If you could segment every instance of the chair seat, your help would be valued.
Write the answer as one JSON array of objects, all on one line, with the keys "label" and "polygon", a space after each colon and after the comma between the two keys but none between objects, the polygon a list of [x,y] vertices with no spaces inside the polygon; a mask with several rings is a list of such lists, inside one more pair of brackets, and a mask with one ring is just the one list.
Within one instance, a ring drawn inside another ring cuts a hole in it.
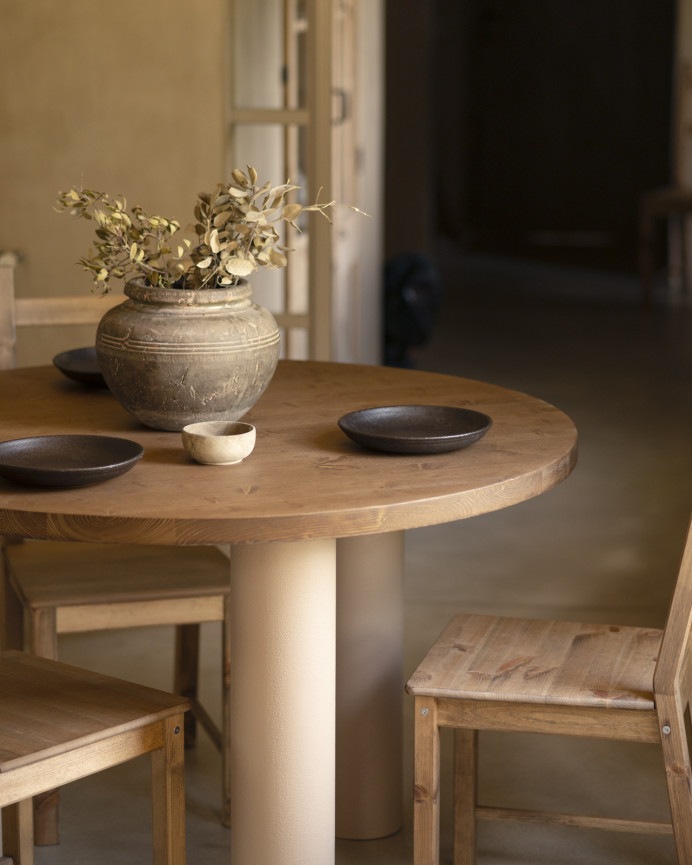
[{"label": "chair seat", "polygon": [[147,725],[186,710],[190,705],[184,698],[146,687],[17,652],[0,652],[0,785],[5,774],[22,767]]},{"label": "chair seat", "polygon": [[23,543],[6,545],[6,555],[14,588],[23,604],[33,608],[73,606],[94,603],[122,603],[169,598],[197,597],[204,595],[228,594],[230,590],[229,559],[215,547],[176,547],[137,545],[133,546],[71,542],[30,541]]},{"label": "chair seat", "polygon": [[145,754],[151,754],[152,792],[153,865],[185,865],[185,799],[182,721],[189,703],[185,698],[11,650],[0,654],[0,792],[2,864],[34,865],[32,797]]},{"label": "chair seat", "polygon": [[653,677],[663,632],[653,629],[461,614],[452,618],[408,682],[406,691],[417,696],[459,699],[649,710],[654,710]]}]

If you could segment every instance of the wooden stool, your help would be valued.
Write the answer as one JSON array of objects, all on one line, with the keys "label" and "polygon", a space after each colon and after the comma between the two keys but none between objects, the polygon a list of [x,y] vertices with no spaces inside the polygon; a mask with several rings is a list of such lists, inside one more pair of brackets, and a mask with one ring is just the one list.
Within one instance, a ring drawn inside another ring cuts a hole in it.
[{"label": "wooden stool", "polygon": [[183,720],[188,701],[166,693],[13,651],[0,653],[0,799],[3,854],[12,858],[15,865],[33,865],[33,813],[30,798],[43,791],[82,778],[146,753],[152,753],[153,865],[185,865],[185,834]]},{"label": "wooden stool", "polygon": [[[665,632],[654,629],[468,615],[454,616],[407,683],[407,691],[415,696],[414,865],[437,865],[439,857],[440,763],[439,728],[453,727],[455,748],[454,865],[472,865],[475,861],[475,828],[477,819],[513,821],[650,833],[673,833],[680,865],[692,865],[692,773],[684,720],[692,693],[692,669],[689,662],[692,615],[692,529],[691,525]],[[488,807],[476,803],[477,733],[481,730],[569,735],[638,742],[658,743],[662,746],[673,824]]]}]

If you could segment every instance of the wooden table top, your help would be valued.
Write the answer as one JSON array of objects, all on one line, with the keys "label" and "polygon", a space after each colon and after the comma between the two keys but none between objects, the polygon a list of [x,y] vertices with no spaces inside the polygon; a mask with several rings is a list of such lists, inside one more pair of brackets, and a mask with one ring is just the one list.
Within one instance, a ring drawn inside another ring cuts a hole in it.
[{"label": "wooden table top", "polygon": [[[142,443],[146,453],[132,470],[120,477],[82,488],[31,488],[0,479],[0,533],[29,537],[134,543],[194,544],[262,542],[349,536],[407,529],[451,521],[503,508],[540,494],[566,478],[576,462],[577,432],[569,417],[542,400],[489,384],[440,374],[380,367],[314,362],[282,361],[266,393],[243,419],[257,426],[257,443],[251,456],[237,466],[206,466],[193,463],[183,449],[180,434],[147,429],[126,412],[107,390],[86,388],[68,380],[51,366],[0,372],[0,441],[29,436],[53,434],[99,434],[125,437]],[[363,449],[345,436],[336,423],[343,414],[365,407],[398,404],[438,404],[472,408],[490,414],[494,425],[480,442],[456,452],[432,455],[394,455]]]}]

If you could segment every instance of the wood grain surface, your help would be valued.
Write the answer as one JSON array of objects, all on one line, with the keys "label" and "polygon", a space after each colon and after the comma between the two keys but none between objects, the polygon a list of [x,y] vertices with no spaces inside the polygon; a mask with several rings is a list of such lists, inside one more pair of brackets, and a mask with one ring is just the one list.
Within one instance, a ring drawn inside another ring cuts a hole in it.
[{"label": "wood grain surface", "polygon": [[407,689],[411,694],[472,700],[587,706],[654,711],[653,678],[663,633],[658,629],[462,614],[453,617],[408,682]]},{"label": "wood grain surface", "polygon": [[[503,508],[540,494],[567,478],[576,461],[577,435],[573,422],[561,411],[539,399],[493,385],[449,376],[401,369],[318,362],[282,361],[266,393],[243,419],[257,426],[257,445],[249,458],[235,466],[204,466],[192,462],[183,449],[180,434],[147,429],[126,412],[107,390],[89,389],[68,380],[50,366],[0,372],[0,440],[48,434],[96,434],[122,436],[140,442],[146,450],[143,459],[128,474],[99,484],[75,489],[32,488],[0,480],[0,534],[30,537],[128,543],[177,544],[249,543],[349,536],[407,529],[451,521]],[[366,407],[398,404],[438,404],[474,408],[490,415],[494,426],[478,444],[452,453],[416,456],[388,454],[364,449],[348,439],[336,424],[342,414]]]},{"label": "wood grain surface", "polygon": [[187,708],[188,700],[167,693],[102,675],[15,652],[0,654],[0,775],[75,748],[95,743],[118,733],[150,724],[157,718],[175,715]]}]

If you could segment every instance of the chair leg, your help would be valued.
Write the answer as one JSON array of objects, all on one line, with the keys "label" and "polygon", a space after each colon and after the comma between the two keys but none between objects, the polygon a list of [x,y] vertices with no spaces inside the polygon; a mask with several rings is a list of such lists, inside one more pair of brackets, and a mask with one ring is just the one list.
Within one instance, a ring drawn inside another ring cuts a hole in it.
[{"label": "chair leg", "polygon": [[440,819],[440,740],[437,719],[437,703],[433,698],[415,697],[414,794],[414,865],[439,865]]},{"label": "chair leg", "polygon": [[15,649],[20,651],[24,650],[24,610],[7,574],[3,572],[0,576],[0,649]]},{"label": "chair leg", "polygon": [[197,726],[194,709],[198,693],[198,681],[200,624],[186,624],[176,626],[176,640],[174,686],[174,693],[192,700],[193,710],[187,713],[185,719],[185,748],[194,747],[196,740]]},{"label": "chair leg", "polygon": [[222,761],[222,821],[224,826],[231,827],[231,763],[230,759],[231,749],[231,652],[230,639],[231,635],[230,620],[230,596],[226,596],[224,603],[224,617],[222,625],[222,737],[221,741]]},{"label": "chair leg", "polygon": [[58,651],[56,616],[56,608],[50,608],[34,608],[29,611],[30,632],[28,641],[30,654],[57,661]]},{"label": "chair leg", "polygon": [[639,222],[638,255],[639,263],[639,271],[642,295],[642,301],[644,305],[649,305],[652,297],[653,279],[653,250],[654,228],[654,217],[645,201],[640,205]]},{"label": "chair leg", "polygon": [[[41,608],[29,610],[30,631],[29,636],[29,646],[32,654],[53,660],[57,660],[58,652],[56,619],[56,608]],[[34,797],[34,841],[37,846],[55,845],[59,843],[59,820],[58,816],[59,798],[59,790],[55,789],[38,795]]]},{"label": "chair leg", "polygon": [[680,232],[681,236],[680,243],[680,291],[682,299],[688,295],[688,277],[689,257],[687,253],[688,229],[687,213],[680,213]]},{"label": "chair leg", "polygon": [[478,735],[477,731],[456,728],[454,732],[454,865],[475,865],[475,854],[476,840],[475,836],[476,824],[475,812],[477,799],[477,755]]},{"label": "chair leg", "polygon": [[692,794],[691,790],[692,772],[684,719],[675,698],[665,698],[658,695],[657,700],[657,710],[662,732],[661,739],[672,819],[673,830],[679,865],[692,865]]},{"label": "chair leg", "polygon": [[182,713],[163,720],[163,747],[152,753],[152,803],[153,825],[153,865],[185,865],[186,859],[184,761],[184,719]]},{"label": "chair leg", "polygon": [[2,856],[10,858],[15,865],[33,865],[34,861],[33,826],[33,810],[31,798],[2,808]]},{"label": "chair leg", "polygon": [[680,298],[683,289],[685,277],[685,214],[676,212],[669,214],[667,223],[668,227],[668,285],[670,298]]}]

